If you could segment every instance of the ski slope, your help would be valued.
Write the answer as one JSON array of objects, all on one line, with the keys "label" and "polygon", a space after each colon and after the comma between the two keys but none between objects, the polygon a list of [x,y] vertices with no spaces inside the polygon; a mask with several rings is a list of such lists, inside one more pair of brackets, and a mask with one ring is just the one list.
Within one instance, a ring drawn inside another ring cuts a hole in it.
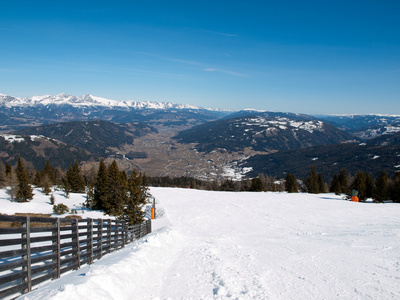
[{"label": "ski slope", "polygon": [[165,215],[153,222],[153,233],[117,252],[106,256],[99,261],[44,285],[19,299],[234,299],[400,299],[400,204],[352,203],[331,194],[243,193],[202,191],[186,189],[152,188],[151,192],[157,200],[159,212],[165,210]]}]

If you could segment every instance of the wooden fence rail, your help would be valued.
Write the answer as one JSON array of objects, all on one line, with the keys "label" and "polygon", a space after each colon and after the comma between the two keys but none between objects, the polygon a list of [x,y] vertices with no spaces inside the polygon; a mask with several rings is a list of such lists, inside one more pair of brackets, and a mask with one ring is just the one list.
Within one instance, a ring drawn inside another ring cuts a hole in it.
[{"label": "wooden fence rail", "polygon": [[151,232],[151,221],[148,220],[141,224],[129,226],[124,222],[110,219],[76,219],[44,218],[24,216],[6,216],[0,215],[0,222],[12,222],[15,226],[7,228],[0,228],[0,299],[11,295],[28,293],[36,285],[45,281],[58,278],[65,272],[78,269],[81,265],[90,264],[99,259],[106,254],[124,247],[127,244]]}]

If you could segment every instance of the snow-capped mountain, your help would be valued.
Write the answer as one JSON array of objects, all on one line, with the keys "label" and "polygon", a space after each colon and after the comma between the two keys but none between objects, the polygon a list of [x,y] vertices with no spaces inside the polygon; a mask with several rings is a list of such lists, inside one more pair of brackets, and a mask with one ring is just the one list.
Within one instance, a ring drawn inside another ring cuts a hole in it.
[{"label": "snow-capped mountain", "polygon": [[193,105],[181,104],[176,104],[168,102],[154,102],[148,101],[144,102],[136,101],[120,101],[108,99],[87,94],[78,97],[63,93],[54,96],[50,95],[28,97],[24,98],[13,97],[0,94],[0,106],[11,107],[36,106],[41,105],[45,106],[50,105],[70,105],[75,107],[90,106],[96,106],[112,108],[124,108],[147,109],[191,109],[198,110],[202,108]]},{"label": "snow-capped mountain", "polygon": [[208,152],[219,148],[223,148],[229,151],[239,151],[248,148],[258,151],[271,151],[304,148],[319,145],[331,144],[354,141],[354,138],[350,135],[325,122],[311,118],[301,119],[297,116],[293,119],[284,113],[280,116],[277,112],[273,118],[267,113],[259,113],[256,115],[220,120],[203,124],[181,132],[175,137],[180,141],[186,143],[198,143],[197,149]]},{"label": "snow-capped mountain", "polygon": [[170,125],[185,126],[191,126],[217,119],[229,113],[228,111],[220,111],[213,109],[205,109],[193,105],[181,104],[176,104],[168,102],[159,102],[120,101],[107,99],[87,94],[78,97],[66,94],[38,96],[23,98],[8,96],[0,94],[0,128],[4,131],[13,130],[28,126],[69,121],[86,121],[96,119],[111,121],[118,123],[139,122],[144,122],[154,125],[162,125],[166,123]]}]

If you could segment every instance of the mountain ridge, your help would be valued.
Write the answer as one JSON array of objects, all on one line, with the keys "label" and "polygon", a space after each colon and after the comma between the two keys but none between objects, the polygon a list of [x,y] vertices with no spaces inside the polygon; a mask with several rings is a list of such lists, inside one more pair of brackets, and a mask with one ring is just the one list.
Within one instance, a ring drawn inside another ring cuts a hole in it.
[{"label": "mountain ridge", "polygon": [[22,98],[0,94],[0,106],[13,107],[43,105],[45,106],[54,104],[59,105],[63,105],[65,104],[77,107],[82,106],[97,106],[113,108],[140,109],[184,109],[199,110],[222,111],[226,111],[215,108],[203,108],[195,105],[185,104],[177,104],[170,102],[137,101],[131,100],[124,100],[120,101],[96,96],[89,94],[84,94],[80,96],[75,96],[64,93],[53,95],[49,95],[26,97]]}]

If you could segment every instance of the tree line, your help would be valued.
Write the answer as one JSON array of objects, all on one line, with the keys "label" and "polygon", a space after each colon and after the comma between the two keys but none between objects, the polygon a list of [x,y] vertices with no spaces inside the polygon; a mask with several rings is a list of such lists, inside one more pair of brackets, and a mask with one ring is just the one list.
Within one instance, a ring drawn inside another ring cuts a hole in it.
[{"label": "tree line", "polygon": [[342,169],[339,174],[335,174],[329,183],[325,182],[321,173],[318,173],[315,166],[313,166],[308,176],[302,179],[297,179],[293,173],[287,174],[284,180],[269,176],[265,174],[259,174],[259,176],[251,179],[244,179],[236,181],[230,179],[207,181],[184,176],[172,178],[168,176],[160,177],[148,177],[148,184],[152,186],[163,187],[173,187],[190,188],[219,191],[286,191],[290,193],[304,192],[317,194],[320,193],[332,192],[338,195],[344,194],[350,197],[353,190],[357,190],[360,201],[364,201],[368,198],[372,198],[377,202],[381,202],[387,200],[392,200],[396,202],[400,202],[400,172],[397,173],[390,179],[384,170],[378,178],[373,178],[371,174],[359,171],[353,176],[347,173],[345,169]]},{"label": "tree line", "polygon": [[[335,174],[328,186],[323,180],[322,174],[318,174],[314,165],[311,170],[309,176],[304,181],[303,191],[310,193],[324,193],[327,191],[334,193],[338,195],[345,194],[349,197],[351,196],[353,191],[357,191],[359,200],[364,202],[367,198],[371,198],[377,202],[382,202],[386,200],[392,200],[395,202],[400,202],[400,173],[397,171],[391,179],[383,169],[377,178],[373,178],[371,174],[361,171],[359,171],[353,176],[347,174],[346,169],[341,169],[340,174]],[[289,192],[295,192],[299,191],[298,182],[293,174],[286,175],[285,190]]]},{"label": "tree line", "polygon": [[146,175],[134,170],[128,175],[125,170],[120,170],[115,160],[107,166],[102,158],[97,167],[83,173],[77,161],[66,170],[52,167],[47,159],[43,170],[34,170],[33,165],[19,157],[16,166],[12,167],[8,163],[4,164],[0,162],[0,187],[7,186],[12,200],[21,202],[30,200],[33,196],[31,184],[42,188],[47,195],[50,191],[50,187],[57,186],[64,191],[67,198],[70,192],[87,193],[87,198],[86,204],[89,208],[102,210],[106,213],[127,221],[131,223],[137,223],[144,219],[141,208],[151,196],[148,191],[148,186],[177,187],[221,191],[286,191],[290,193],[302,192],[313,193],[319,193],[332,192],[338,195],[343,194],[351,196],[353,190],[357,190],[360,201],[371,198],[378,202],[389,200],[400,202],[400,171],[391,178],[383,170],[378,178],[373,178],[371,174],[359,170],[354,176],[347,174],[345,168],[335,175],[329,183],[324,182],[322,174],[318,173],[314,165],[307,178],[297,179],[294,174],[288,173],[285,179],[280,179],[263,174],[251,179],[233,180],[229,179],[223,180],[202,180],[186,176],[176,177],[146,177]]},{"label": "tree line", "polygon": [[[65,171],[51,166],[48,160],[42,170],[35,170],[31,164],[19,156],[17,163],[13,168],[9,163],[4,164],[0,162],[0,188],[6,187],[12,201],[21,202],[26,202],[33,199],[33,186],[39,187],[48,196],[51,192],[51,187],[56,187],[64,192],[67,199],[70,193],[86,193],[86,207],[98,210],[103,210],[106,214],[117,217],[117,219],[123,220],[133,225],[140,223],[144,220],[145,213],[142,209],[151,198],[147,185],[146,176],[134,169],[129,175],[124,170],[120,170],[115,160],[107,166],[103,159],[100,160],[98,170],[93,169],[83,174],[82,170],[77,161]],[[60,207],[55,207],[54,211],[61,209]],[[54,196],[51,201],[54,205]]]}]

